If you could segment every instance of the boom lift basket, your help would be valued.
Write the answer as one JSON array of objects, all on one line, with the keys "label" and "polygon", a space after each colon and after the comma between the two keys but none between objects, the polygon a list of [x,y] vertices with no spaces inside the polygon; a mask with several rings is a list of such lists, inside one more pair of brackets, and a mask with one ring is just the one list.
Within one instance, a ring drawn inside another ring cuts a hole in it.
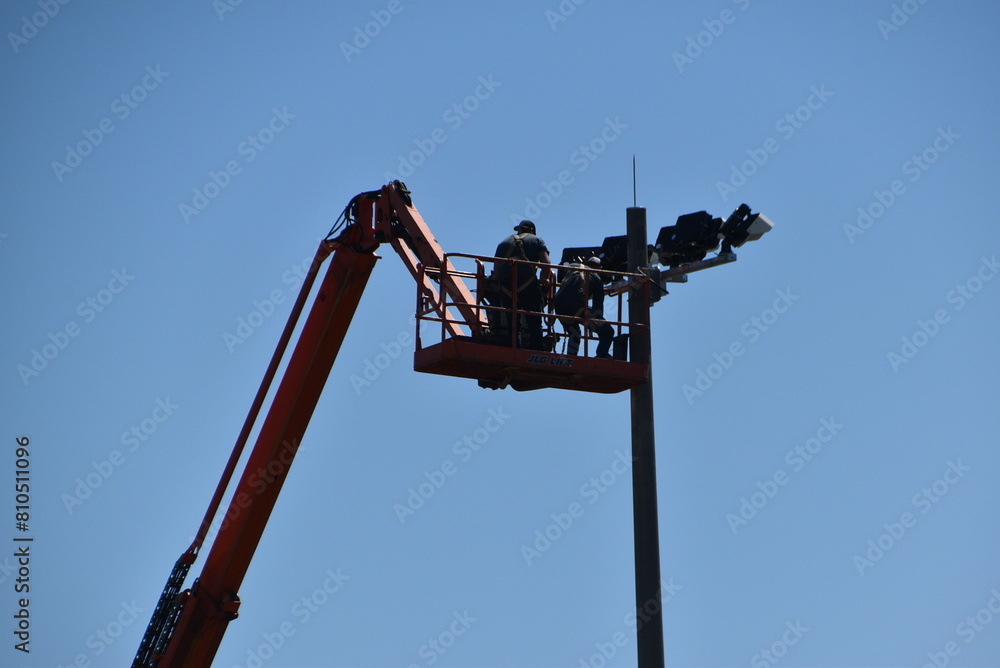
[{"label": "boom lift basket", "polygon": [[[505,262],[525,265],[533,271],[542,266],[558,271],[561,267],[522,260],[510,260],[450,252],[440,269],[419,265],[414,369],[420,372],[476,379],[482,387],[497,389],[509,387],[519,391],[552,388],[602,393],[617,393],[648,382],[650,369],[644,364],[628,361],[627,347],[632,325],[622,320],[625,298],[630,288],[642,292],[640,298],[648,298],[649,279],[641,274],[614,273],[615,284],[606,291],[606,311],[619,319],[605,319],[615,329],[614,352],[612,359],[591,357],[597,339],[586,327],[590,321],[586,313],[581,317],[558,316],[554,313],[526,311],[515,302],[509,310],[489,301],[487,265]],[[518,347],[517,324],[525,313],[541,316],[544,351]],[[471,305],[480,321],[495,322],[498,317],[506,317],[511,325],[509,339],[489,329],[471,331],[466,320],[452,314],[453,309]],[[425,276],[439,285],[443,279],[465,282],[475,301],[472,305],[450,301],[445,290],[432,292],[423,288]],[[559,325],[560,320],[576,321],[581,325],[583,339],[579,355],[561,354],[559,342],[567,337]],[[611,272],[575,266],[578,271],[612,277]],[[549,284],[545,304],[552,304],[555,287]]]}]

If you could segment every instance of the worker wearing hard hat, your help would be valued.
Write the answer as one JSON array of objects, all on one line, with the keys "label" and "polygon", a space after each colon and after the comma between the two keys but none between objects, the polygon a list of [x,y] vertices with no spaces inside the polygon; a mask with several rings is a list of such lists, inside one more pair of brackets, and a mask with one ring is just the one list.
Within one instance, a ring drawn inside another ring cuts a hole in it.
[{"label": "worker wearing hard hat", "polygon": [[[563,278],[553,300],[553,306],[557,315],[584,318],[584,322],[588,330],[598,335],[599,340],[595,356],[599,358],[611,358],[609,353],[614,335],[614,328],[603,319],[604,289],[600,274],[584,271],[584,265],[577,263],[571,263]],[[578,355],[582,334],[580,321],[562,317],[560,321],[569,338],[566,352],[571,355]],[[591,257],[586,262],[586,266],[591,269],[601,269],[601,260],[597,257]],[[587,308],[588,299],[591,303],[591,308]]]}]

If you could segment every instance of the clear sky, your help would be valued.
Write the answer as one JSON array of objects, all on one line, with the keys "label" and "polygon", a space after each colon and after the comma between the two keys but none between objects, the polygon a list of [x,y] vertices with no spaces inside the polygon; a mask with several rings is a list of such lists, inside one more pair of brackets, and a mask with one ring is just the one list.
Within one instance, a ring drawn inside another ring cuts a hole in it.
[{"label": "clear sky", "polygon": [[[773,233],[738,250],[739,262],[694,275],[653,308],[655,399],[666,657],[670,666],[1000,666],[998,327],[997,125],[1000,5],[986,0],[784,0],[435,2],[431,0],[107,2],[8,0],[0,10],[0,145],[4,157],[0,252],[3,310],[0,607],[0,666],[128,666],[173,563],[195,532],[278,338],[297,288],[296,272],[352,196],[400,176],[446,250],[489,254],[520,217],[531,217],[554,254],[624,232],[636,155],[638,204],[647,208],[651,235],[683,214],[703,210],[724,218],[743,201],[775,222]],[[636,663],[630,476],[618,473],[630,448],[628,395],[482,390],[472,381],[414,373],[411,363],[415,286],[400,262],[385,248],[242,589],[243,605],[218,654],[216,666],[630,666]],[[30,655],[15,649],[19,600],[16,549],[30,536]],[[27,437],[30,469],[27,531],[16,529],[17,439]],[[401,517],[396,507],[447,465],[453,472],[416,512]],[[551,526],[575,502],[584,510],[567,529]],[[526,552],[546,530],[557,538],[529,559]],[[484,440],[476,452],[455,445],[468,438]]]}]

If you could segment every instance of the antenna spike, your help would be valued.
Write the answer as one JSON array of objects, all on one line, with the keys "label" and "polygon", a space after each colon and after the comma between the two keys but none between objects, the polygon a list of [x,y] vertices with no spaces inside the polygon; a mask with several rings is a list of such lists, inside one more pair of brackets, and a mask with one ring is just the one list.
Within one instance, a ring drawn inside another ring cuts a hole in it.
[{"label": "antenna spike", "polygon": [[637,203],[636,194],[636,163],[635,154],[633,154],[633,207],[637,206],[636,201]]}]

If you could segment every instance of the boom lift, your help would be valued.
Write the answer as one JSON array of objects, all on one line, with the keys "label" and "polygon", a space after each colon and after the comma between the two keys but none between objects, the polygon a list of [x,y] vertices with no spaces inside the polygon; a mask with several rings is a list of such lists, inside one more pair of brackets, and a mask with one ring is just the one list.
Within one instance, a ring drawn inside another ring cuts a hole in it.
[{"label": "boom lift", "polygon": [[[211,502],[192,544],[178,559],[159,600],[135,658],[133,668],[194,668],[211,666],[229,622],[238,616],[240,587],[378,256],[379,245],[389,243],[417,281],[417,345],[413,364],[417,371],[477,379],[482,387],[530,390],[548,387],[606,393],[621,392],[649,381],[649,365],[628,361],[622,344],[611,360],[579,356],[519,348],[514,326],[509,340],[502,340],[489,328],[490,316],[504,310],[486,300],[487,267],[495,257],[445,253],[416,209],[404,184],[396,181],[379,189],[354,196],[328,237],[321,242]],[[205,541],[314,284],[328,259],[329,263],[227,509],[224,521],[205,559],[201,574],[188,589],[182,589],[187,575]],[[600,271],[616,281],[609,293],[621,299],[629,291],[649,292],[651,280],[644,274]],[[621,344],[628,340],[628,323],[611,320]],[[422,338],[421,329],[436,329],[441,333],[429,343]],[[515,301],[508,314],[514,323],[522,313]],[[552,341],[553,317],[543,314]],[[262,486],[259,471],[267,472]],[[524,260],[509,261],[539,266]]]}]

